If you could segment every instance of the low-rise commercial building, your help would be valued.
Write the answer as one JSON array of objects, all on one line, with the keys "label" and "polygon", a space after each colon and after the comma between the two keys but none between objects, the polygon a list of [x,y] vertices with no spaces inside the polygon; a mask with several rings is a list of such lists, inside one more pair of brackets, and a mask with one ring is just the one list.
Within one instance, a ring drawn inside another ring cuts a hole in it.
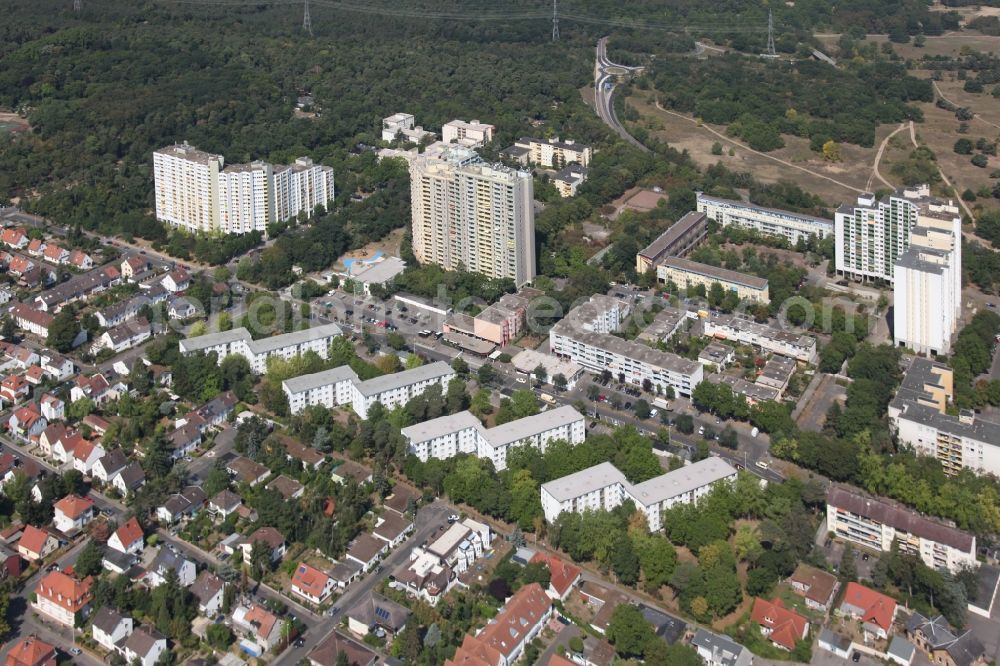
[{"label": "low-rise commercial building", "polygon": [[545,354],[531,349],[525,349],[511,359],[511,364],[518,373],[533,376],[535,371],[539,367],[543,368],[546,374],[545,381],[550,384],[557,385],[557,377],[561,375],[565,380],[565,384],[560,388],[572,390],[583,373],[583,368],[575,363],[549,354]]},{"label": "low-rise commercial building", "polygon": [[928,566],[935,569],[946,569],[954,573],[963,568],[976,566],[976,541],[975,536],[918,514],[892,501],[875,498],[844,486],[834,485],[827,492],[827,528],[837,537],[879,552],[888,552],[895,543],[901,552],[918,556]]},{"label": "low-rise commercial building", "polygon": [[703,377],[703,365],[671,353],[659,351],[639,342],[625,340],[612,334],[622,326],[630,309],[626,302],[603,295],[595,295],[587,302],[573,309],[549,331],[551,353],[571,360],[594,374],[608,371],[624,382],[641,387],[647,379],[656,391],[665,393],[669,386],[678,394],[688,396]]},{"label": "low-rise commercial building", "polygon": [[793,246],[809,237],[822,238],[834,235],[834,221],[817,217],[758,205],[741,201],[709,196],[700,192],[696,194],[696,206],[698,211],[707,215],[707,217],[723,226],[735,225],[765,235],[783,237]]},{"label": "low-rise commercial building", "polygon": [[627,500],[632,500],[636,507],[645,514],[650,531],[658,531],[662,528],[661,513],[675,505],[694,503],[709,492],[716,484],[735,480],[738,472],[721,458],[711,457],[637,484],[631,484],[622,472],[607,462],[544,484],[540,488],[543,512],[548,523],[554,522],[562,512],[569,511],[579,513],[590,510],[612,510]]},{"label": "low-rise commercial building", "polygon": [[770,303],[768,281],[765,279],[726,269],[688,260],[680,257],[667,257],[657,267],[657,280],[662,283],[672,283],[681,289],[690,290],[697,287],[703,287],[708,290],[718,282],[726,292],[734,292],[740,299],[761,303]]},{"label": "low-rise commercial building", "polygon": [[817,346],[816,339],[808,335],[791,333],[763,324],[758,323],[738,315],[716,315],[703,320],[704,335],[724,340],[730,340],[739,344],[753,345],[765,351],[790,357],[799,362],[813,364],[817,361]]},{"label": "low-rise commercial building", "polygon": [[688,252],[704,239],[707,234],[707,217],[704,213],[691,211],[678,220],[647,247],[637,254],[636,261],[636,271],[641,274],[656,267],[666,258],[672,256],[682,256]]},{"label": "low-rise commercial building", "polygon": [[947,407],[954,395],[954,375],[951,368],[935,361],[917,357],[913,359],[895,396],[888,408],[890,426],[900,444],[912,447],[919,454],[934,457],[940,462],[946,474],[955,475],[963,469],[969,469],[978,474],[991,474],[1000,476],[1000,424],[985,419],[971,410],[962,410],[957,417],[947,414]]},{"label": "low-rise commercial building", "polygon": [[216,352],[220,364],[229,354],[238,354],[246,358],[253,372],[263,374],[267,369],[267,360],[272,357],[287,360],[312,351],[326,360],[330,344],[343,333],[336,324],[328,324],[284,334],[254,340],[249,331],[242,327],[223,332],[212,333],[179,341],[179,351],[185,355],[198,352],[210,353]]}]

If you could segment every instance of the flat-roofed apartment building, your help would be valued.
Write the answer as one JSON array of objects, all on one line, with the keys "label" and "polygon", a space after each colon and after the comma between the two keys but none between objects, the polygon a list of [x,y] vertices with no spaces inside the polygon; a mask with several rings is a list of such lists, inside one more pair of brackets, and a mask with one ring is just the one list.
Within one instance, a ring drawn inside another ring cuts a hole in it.
[{"label": "flat-roofed apartment building", "polygon": [[560,141],[558,137],[550,140],[522,137],[515,141],[514,145],[502,151],[503,154],[523,165],[537,165],[548,168],[562,168],[570,164],[575,163],[585,167],[589,165],[592,154],[592,150],[590,146],[578,143],[572,140]]},{"label": "flat-roofed apartment building", "polygon": [[686,214],[678,220],[647,247],[636,255],[636,271],[641,274],[657,266],[665,258],[669,256],[682,256],[688,252],[704,239],[707,233],[707,227],[708,217],[702,212],[693,211]]},{"label": "flat-roofed apartment building", "polygon": [[717,316],[713,315],[703,321],[704,335],[758,347],[763,350],[793,358],[800,362],[814,364],[817,359],[817,346],[816,339],[807,335],[788,332],[735,315],[721,315]]},{"label": "flat-roofed apartment building", "polygon": [[584,417],[571,406],[567,405],[487,429],[474,415],[467,411],[441,417],[405,428],[401,431],[408,443],[408,450],[424,462],[431,458],[445,459],[464,453],[491,460],[497,472],[506,469],[508,451],[519,446],[530,446],[544,453],[550,441],[563,440],[574,446],[584,441],[586,432]]},{"label": "flat-roofed apartment building", "polygon": [[935,361],[917,357],[912,360],[896,395],[887,407],[890,425],[899,443],[912,447],[919,454],[934,457],[940,462],[946,474],[953,475],[968,468],[977,474],[992,474],[1000,477],[1000,424],[986,419],[971,410],[961,410],[958,416],[948,415],[947,408],[954,396],[954,375],[951,368]]},{"label": "flat-roofed apartment building", "polygon": [[876,498],[845,486],[833,485],[827,490],[827,529],[837,537],[879,552],[888,552],[896,543],[901,552],[918,556],[928,566],[935,569],[945,569],[954,573],[965,567],[976,567],[976,541],[973,535],[916,513],[892,501]]},{"label": "flat-roofed apartment building", "polygon": [[547,521],[553,523],[563,511],[581,513],[592,510],[611,510],[631,499],[636,507],[645,514],[650,531],[659,531],[662,527],[662,512],[676,505],[696,502],[720,482],[735,481],[738,471],[719,457],[710,457],[637,484],[632,484],[614,465],[606,462],[542,485],[540,490],[543,512]]},{"label": "flat-roofed apartment building", "polygon": [[696,195],[696,210],[723,226],[735,225],[765,235],[783,237],[794,247],[799,241],[813,237],[821,239],[835,234],[835,225],[833,220],[758,205],[741,201],[709,196],[699,191]]},{"label": "flat-roofed apartment building", "polygon": [[624,340],[611,333],[621,327],[629,313],[629,305],[624,301],[603,295],[595,295],[588,301],[570,311],[563,319],[550,329],[550,349],[552,354],[569,359],[591,372],[600,373],[606,370],[630,384],[641,386],[646,380],[663,392],[670,386],[678,394],[689,396],[704,375],[703,365],[668,352],[663,352],[638,342]]},{"label": "flat-roofed apartment building", "polygon": [[334,197],[334,177],[332,168],[315,164],[307,157],[299,158],[294,164],[274,166],[262,161],[225,166],[224,156],[204,152],[184,142],[153,151],[156,218],[159,220],[192,232],[238,234],[254,231],[265,232],[268,224],[287,220],[301,213],[312,214],[316,206],[328,204]]},{"label": "flat-roofed apartment building", "polygon": [[223,332],[211,333],[179,341],[179,352],[185,355],[198,352],[216,353],[220,364],[229,355],[238,354],[246,358],[252,371],[257,374],[264,374],[267,369],[267,360],[272,357],[287,360],[301,355],[309,351],[315,352],[323,359],[327,358],[330,344],[343,333],[337,324],[328,324],[254,340],[248,330],[242,327]]},{"label": "flat-roofed apartment building", "polygon": [[960,218],[958,207],[951,202],[945,202],[931,197],[929,185],[899,188],[879,201],[870,193],[860,194],[855,205],[842,205],[835,213],[835,266],[838,273],[860,280],[880,280],[891,283],[894,279],[894,266],[897,260],[909,247],[913,228],[919,226],[935,226],[934,218],[945,216]]},{"label": "flat-roofed apartment building", "polygon": [[523,287],[515,294],[505,294],[495,303],[486,307],[478,314],[473,317],[465,315],[452,315],[444,325],[445,332],[454,331],[492,342],[497,345],[506,345],[520,336],[524,330],[527,311],[532,299],[544,295],[542,291],[528,287]]},{"label": "flat-roofed apartment building", "polygon": [[454,143],[471,148],[483,146],[484,144],[492,142],[495,131],[495,125],[483,123],[475,119],[468,121],[456,119],[442,125],[442,142],[447,144]]},{"label": "flat-roofed apartment building", "polygon": [[748,300],[765,304],[770,302],[768,282],[766,279],[677,257],[666,257],[657,267],[657,280],[662,283],[672,282],[680,288],[688,290],[700,286],[708,290],[716,283],[720,284],[725,291],[734,292],[742,300]]},{"label": "flat-roofed apartment building", "polygon": [[376,402],[389,410],[403,405],[432,386],[439,385],[443,393],[456,374],[448,364],[439,361],[400,372],[384,375],[363,381],[347,366],[295,377],[282,381],[282,387],[288,400],[291,414],[297,414],[308,406],[319,405],[329,408],[349,404],[360,417],[367,418],[368,412]]},{"label": "flat-roofed apartment building", "polygon": [[485,164],[472,149],[459,146],[430,146],[425,152],[410,159],[412,236],[414,254],[421,263],[435,264],[446,270],[464,269],[496,278],[512,278],[518,287],[530,282],[535,277],[535,248],[532,173],[496,164]]}]

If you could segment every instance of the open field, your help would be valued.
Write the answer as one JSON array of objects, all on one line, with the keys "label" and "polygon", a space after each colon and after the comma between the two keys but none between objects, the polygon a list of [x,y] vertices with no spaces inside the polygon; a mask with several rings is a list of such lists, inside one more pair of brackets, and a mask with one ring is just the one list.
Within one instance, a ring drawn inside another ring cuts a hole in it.
[{"label": "open field", "polygon": [[[912,43],[904,44],[893,43],[893,49],[897,54],[906,59],[921,59],[924,55],[931,56],[944,56],[957,57],[963,47],[985,52],[997,52],[1000,48],[1000,36],[983,35],[977,32],[955,32],[937,36],[927,36],[924,47],[916,47]],[[834,49],[841,35],[826,34],[816,36],[828,49]],[[878,44],[889,41],[887,35],[868,35],[866,40],[873,43]]]},{"label": "open field", "polygon": [[22,131],[27,131],[30,127],[28,121],[15,113],[5,112],[0,112],[0,134],[17,132]]},{"label": "open field", "polygon": [[[749,171],[761,182],[791,181],[803,188],[820,196],[831,208],[856,198],[857,194],[865,189],[872,170],[876,149],[845,144],[841,145],[842,161],[835,163],[826,162],[817,154],[810,150],[808,139],[784,135],[785,147],[764,155],[753,152],[736,138],[726,136],[726,127],[696,123],[690,116],[680,116],[656,107],[643,95],[635,95],[626,100],[641,114],[640,124],[648,128],[652,134],[679,150],[686,150],[701,168],[720,162],[734,171]],[[879,129],[876,138],[876,147],[895,127],[886,126]],[[723,155],[711,155],[711,148],[716,141],[723,145]],[[734,155],[729,155],[729,148],[734,149]]]}]

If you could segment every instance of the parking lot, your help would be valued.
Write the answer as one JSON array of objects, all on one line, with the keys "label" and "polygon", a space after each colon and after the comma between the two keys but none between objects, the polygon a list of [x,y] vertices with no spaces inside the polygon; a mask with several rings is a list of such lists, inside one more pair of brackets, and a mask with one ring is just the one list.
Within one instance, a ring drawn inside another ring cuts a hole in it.
[{"label": "parking lot", "polygon": [[[878,555],[864,550],[855,544],[851,544],[854,550],[854,559],[857,572],[857,577],[858,581],[870,579],[871,572],[878,560]],[[837,540],[826,540],[820,548],[823,552],[828,560],[833,566],[835,572],[839,571],[839,567],[843,554],[845,543]]]}]

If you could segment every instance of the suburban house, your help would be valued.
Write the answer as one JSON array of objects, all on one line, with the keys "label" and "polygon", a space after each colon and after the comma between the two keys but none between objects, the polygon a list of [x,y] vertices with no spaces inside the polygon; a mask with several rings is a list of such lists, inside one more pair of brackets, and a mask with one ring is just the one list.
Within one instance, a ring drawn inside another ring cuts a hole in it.
[{"label": "suburban house", "polygon": [[171,271],[162,279],[161,284],[168,292],[177,293],[185,290],[190,287],[191,280],[189,274],[184,269],[178,268]]},{"label": "suburban house", "polygon": [[292,593],[314,604],[322,604],[332,593],[336,586],[336,581],[326,574],[302,561],[297,567],[292,577],[291,586]]},{"label": "suburban house", "polygon": [[60,571],[54,571],[47,574],[40,582],[35,592],[35,601],[31,604],[35,610],[54,621],[67,627],[74,627],[78,618],[85,618],[90,614],[92,598],[91,589],[94,579],[90,576],[80,581]]},{"label": "suburban house", "polygon": [[237,482],[243,482],[247,483],[252,487],[264,481],[271,473],[270,469],[263,465],[244,457],[237,457],[228,464],[226,468]]},{"label": "suburban house", "polygon": [[115,531],[109,539],[107,545],[111,548],[125,554],[136,554],[141,553],[144,547],[144,536],[143,531],[136,518],[132,517],[117,529]]},{"label": "suburban house", "polygon": [[261,527],[248,536],[240,545],[243,553],[243,559],[246,563],[251,561],[251,555],[254,544],[259,542],[265,544],[271,552],[271,562],[279,562],[284,555],[286,550],[286,543],[284,537],[274,527]]},{"label": "suburban house", "polygon": [[71,494],[58,501],[54,506],[54,517],[53,521],[56,529],[66,534],[79,530],[86,526],[94,518],[93,503],[90,499]]},{"label": "suburban house", "polygon": [[695,648],[698,654],[707,666],[751,666],[753,662],[753,655],[750,651],[727,636],[713,633],[699,627],[691,640],[691,646]]},{"label": "suburban house", "polygon": [[236,512],[242,505],[242,501],[239,495],[227,489],[221,491],[211,498],[208,503],[208,511],[218,519],[224,520],[231,514]]},{"label": "suburban house", "polygon": [[550,569],[550,583],[546,592],[553,599],[565,600],[569,594],[582,577],[581,569],[553,555],[538,552],[531,558],[530,563],[543,563]]},{"label": "suburban house", "polygon": [[146,579],[152,587],[157,587],[165,582],[169,571],[172,570],[176,572],[179,583],[182,587],[187,587],[195,583],[196,567],[194,562],[187,559],[167,546],[162,546],[147,570]]},{"label": "suburban house", "polygon": [[126,466],[129,461],[123,450],[119,448],[115,448],[105,453],[93,466],[91,471],[93,478],[99,480],[103,483],[109,483],[113,476]]},{"label": "suburban house", "polygon": [[493,620],[476,636],[466,635],[462,644],[449,664],[478,663],[477,659],[482,659],[483,654],[493,656],[487,663],[513,664],[524,652],[526,646],[542,629],[552,614],[552,601],[538,583],[532,583],[522,587],[511,597]]},{"label": "suburban house", "polygon": [[390,549],[394,548],[400,544],[406,539],[407,535],[413,531],[414,527],[414,523],[410,520],[394,512],[385,512],[379,517],[378,522],[372,533],[374,536],[387,542]]},{"label": "suburban house", "polygon": [[167,650],[167,638],[151,627],[142,626],[135,630],[126,640],[120,651],[128,663],[132,664],[137,662],[143,666],[155,666],[163,653]]},{"label": "suburban house", "polygon": [[922,651],[927,654],[932,663],[947,666],[985,666],[988,662],[984,646],[970,630],[958,635],[941,615],[929,619],[915,612],[906,623],[906,635]]},{"label": "suburban house", "polygon": [[84,439],[74,448],[71,458],[71,463],[73,468],[85,475],[90,475],[94,465],[98,460],[104,456],[105,452],[104,448],[98,443]]},{"label": "suburban house", "polygon": [[365,572],[370,571],[377,563],[381,557],[388,549],[388,545],[385,541],[378,539],[370,534],[363,533],[356,537],[346,552],[346,557],[360,564]]},{"label": "suburban house", "polygon": [[344,661],[352,666],[373,666],[378,660],[378,655],[361,643],[346,637],[334,630],[311,651],[306,655],[310,666],[336,666]]},{"label": "suburban house", "polygon": [[0,381],[0,398],[4,403],[13,404],[17,404],[28,398],[30,394],[31,386],[22,375],[11,375]]},{"label": "suburban house", "polygon": [[792,576],[788,579],[788,583],[796,593],[804,597],[808,607],[823,612],[827,611],[839,586],[839,582],[836,576],[805,564],[799,564]]},{"label": "suburban house", "polygon": [[136,461],[132,461],[112,476],[112,485],[119,493],[123,497],[136,490],[145,483],[145,474],[140,464]]},{"label": "suburban house", "polygon": [[188,486],[181,493],[172,495],[164,504],[157,508],[156,514],[158,519],[165,523],[172,523],[195,514],[205,503],[205,493],[199,486]]},{"label": "suburban house", "polygon": [[15,410],[8,421],[8,428],[12,435],[25,440],[40,436],[47,426],[47,420],[45,416],[38,411],[38,407],[34,403]]},{"label": "suburban house", "polygon": [[59,540],[47,530],[30,525],[26,525],[18,544],[18,551],[21,557],[30,562],[41,560],[57,549],[59,545]]},{"label": "suburban house", "polygon": [[40,400],[41,415],[48,421],[65,420],[65,405],[64,401],[48,393],[44,393]]},{"label": "suburban house", "polygon": [[200,614],[207,617],[214,617],[219,611],[222,606],[225,587],[225,581],[206,569],[200,573],[190,589],[191,592],[198,600]]},{"label": "suburban house", "polygon": [[771,601],[767,601],[758,597],[755,600],[751,614],[751,620],[760,626],[761,633],[777,646],[790,651],[794,650],[797,642],[806,638],[809,630],[809,624],[806,618],[785,607],[780,599],[776,598]]},{"label": "suburban house", "polygon": [[411,612],[403,606],[376,593],[371,593],[369,596],[353,607],[347,612],[348,626],[351,632],[359,636],[365,636],[380,629],[390,636],[395,636],[404,630]]},{"label": "suburban house", "polygon": [[232,615],[232,626],[243,639],[240,643],[242,649],[253,656],[259,656],[268,651],[280,641],[283,622],[273,614],[257,604],[253,604],[249,606],[240,606],[235,609]]},{"label": "suburban house", "polygon": [[840,606],[837,610],[838,614],[861,621],[865,632],[873,636],[884,640],[888,637],[897,609],[897,604],[894,599],[855,582],[848,582]]},{"label": "suburban house", "polygon": [[29,635],[16,643],[7,654],[7,666],[57,666],[57,655],[55,647],[43,641],[34,635]]},{"label": "suburban house", "polygon": [[95,611],[92,622],[92,637],[98,644],[110,652],[116,651],[117,645],[130,635],[133,631],[133,618],[122,616],[118,611],[108,607],[103,607]]}]

